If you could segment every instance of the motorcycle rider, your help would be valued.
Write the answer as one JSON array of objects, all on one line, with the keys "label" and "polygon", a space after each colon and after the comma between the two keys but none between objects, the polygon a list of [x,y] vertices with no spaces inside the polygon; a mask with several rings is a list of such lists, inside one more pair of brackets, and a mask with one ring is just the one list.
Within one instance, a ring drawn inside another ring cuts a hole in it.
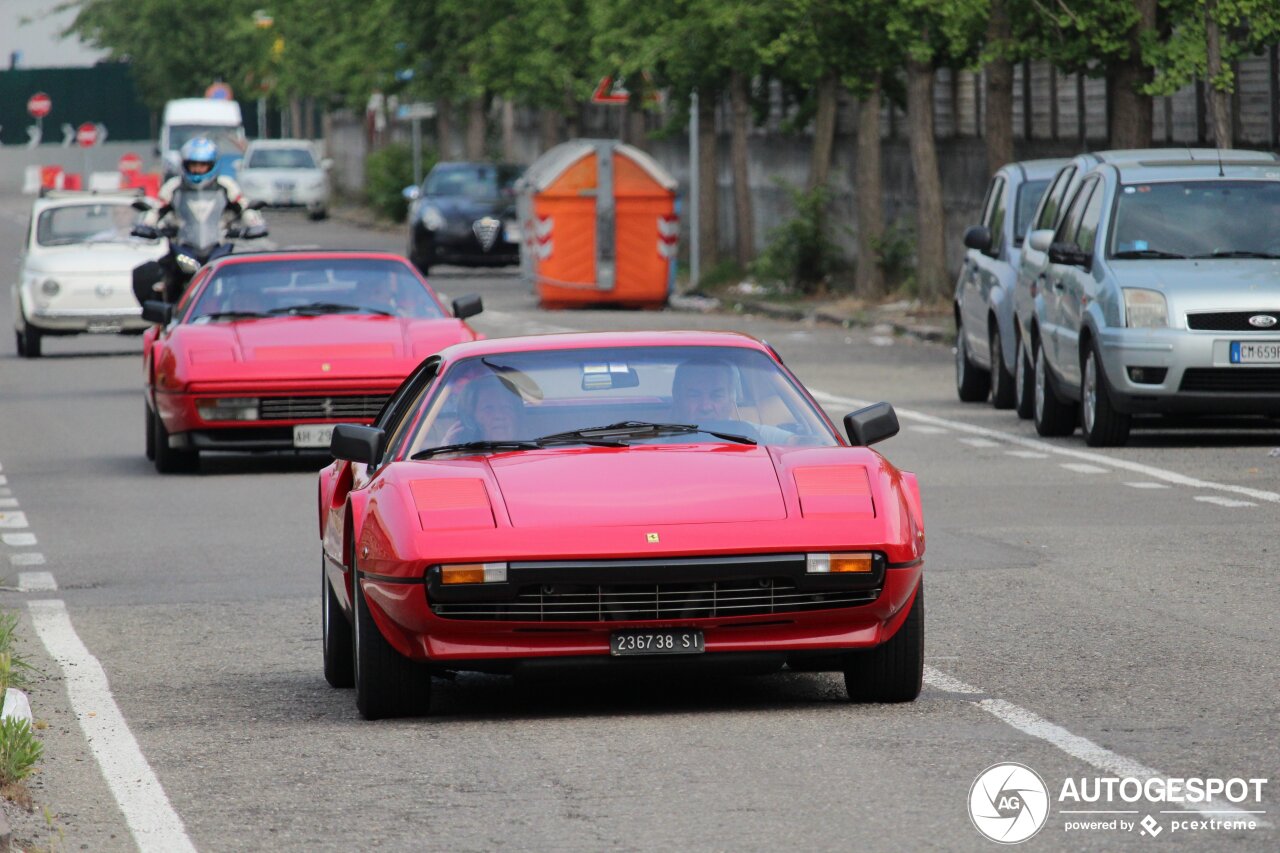
[{"label": "motorcycle rider", "polygon": [[[181,147],[181,173],[164,183],[157,194],[160,206],[150,209],[134,233],[138,236],[155,238],[165,225],[174,233],[169,254],[159,262],[164,272],[164,297],[166,302],[177,302],[193,271],[180,269],[174,250],[177,244],[192,246],[206,256],[195,258],[200,264],[208,260],[208,254],[230,235],[251,238],[266,236],[266,227],[260,214],[247,206],[238,184],[231,178],[217,174],[218,149],[212,141],[204,137],[194,137]],[[220,211],[217,223],[196,221],[198,216]],[[140,302],[146,294],[139,292]],[[217,224],[212,232],[209,226]]]}]

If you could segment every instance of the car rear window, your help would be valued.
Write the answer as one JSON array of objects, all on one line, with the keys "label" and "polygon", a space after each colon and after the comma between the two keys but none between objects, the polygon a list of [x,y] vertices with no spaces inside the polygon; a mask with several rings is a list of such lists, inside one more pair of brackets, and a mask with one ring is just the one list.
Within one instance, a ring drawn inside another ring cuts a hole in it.
[{"label": "car rear window", "polygon": [[1023,183],[1018,187],[1015,208],[1014,232],[1015,244],[1021,244],[1026,234],[1039,201],[1049,184],[1049,180],[1031,180]]},{"label": "car rear window", "polygon": [[1109,254],[1130,258],[1143,258],[1280,256],[1280,232],[1275,225],[1280,219],[1280,181],[1211,180],[1127,184],[1120,187],[1110,237]]},{"label": "car rear window", "polygon": [[316,165],[313,156],[308,150],[300,148],[270,148],[253,150],[249,155],[247,168],[285,169],[315,169]]}]

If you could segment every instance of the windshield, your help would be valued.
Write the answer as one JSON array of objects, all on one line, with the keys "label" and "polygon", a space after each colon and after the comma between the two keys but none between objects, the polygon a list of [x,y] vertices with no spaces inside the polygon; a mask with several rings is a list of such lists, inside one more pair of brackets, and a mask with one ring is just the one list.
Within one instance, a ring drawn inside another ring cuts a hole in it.
[{"label": "windshield", "polygon": [[239,127],[191,125],[174,125],[169,128],[169,144],[170,150],[178,151],[190,139],[202,136],[211,140],[217,147],[219,156],[242,152],[246,146],[243,130]]},{"label": "windshield", "polygon": [[462,196],[479,199],[487,199],[514,193],[514,185],[522,171],[519,167],[482,164],[442,164],[435,167],[428,176],[425,183],[425,196]]},{"label": "windshield", "polygon": [[[460,361],[446,369],[403,455],[429,453],[432,448],[475,442],[533,442],[541,438],[568,444],[741,443],[835,446],[839,443],[825,422],[783,370],[763,352],[735,347],[665,347],[577,349],[501,354]],[[619,426],[607,436],[573,436],[574,432],[609,425]],[[712,432],[692,432],[671,426],[692,425]]]},{"label": "windshield", "polygon": [[315,169],[316,165],[311,152],[303,148],[263,148],[252,151],[247,162],[247,168],[280,169]]},{"label": "windshield", "polygon": [[1018,189],[1015,207],[1014,234],[1015,243],[1019,244],[1023,241],[1040,198],[1049,184],[1049,180],[1033,180],[1022,183]]},{"label": "windshield", "polygon": [[365,259],[290,259],[226,265],[220,269],[202,290],[199,298],[185,318],[185,322],[214,322],[219,320],[292,315],[309,316],[324,314],[366,314],[418,318],[441,318],[444,314],[419,277],[404,263],[391,260]]},{"label": "windshield", "polygon": [[38,244],[44,246],[53,246],[87,242],[107,242],[116,243],[145,242],[130,235],[131,228],[145,215],[125,203],[102,203],[66,206],[52,208],[41,213],[37,222],[36,237]]},{"label": "windshield", "polygon": [[1280,256],[1280,233],[1275,225],[1280,219],[1280,181],[1201,180],[1195,181],[1125,185],[1121,188],[1111,231],[1110,256],[1147,257],[1222,257],[1255,255]]}]

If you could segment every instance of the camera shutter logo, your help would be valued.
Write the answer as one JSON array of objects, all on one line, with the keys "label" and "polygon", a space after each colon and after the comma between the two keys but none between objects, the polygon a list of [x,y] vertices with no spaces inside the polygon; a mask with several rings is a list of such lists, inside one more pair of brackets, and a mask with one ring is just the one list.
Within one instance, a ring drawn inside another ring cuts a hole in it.
[{"label": "camera shutter logo", "polygon": [[970,789],[968,805],[971,820],[980,833],[997,843],[1014,844],[1030,839],[1045,825],[1049,812],[1049,794],[1043,779],[1034,771],[1023,765],[1015,763],[1000,763],[991,766],[978,775]]}]

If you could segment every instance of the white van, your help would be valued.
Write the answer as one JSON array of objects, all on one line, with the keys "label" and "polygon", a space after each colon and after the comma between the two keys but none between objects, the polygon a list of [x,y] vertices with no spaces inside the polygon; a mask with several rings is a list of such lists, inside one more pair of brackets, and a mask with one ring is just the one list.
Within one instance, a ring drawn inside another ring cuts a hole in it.
[{"label": "white van", "polygon": [[179,173],[181,168],[180,149],[190,139],[201,136],[209,138],[217,145],[219,174],[234,178],[247,143],[239,104],[233,100],[200,98],[170,100],[165,106],[157,153],[164,161],[164,174],[166,179]]}]

